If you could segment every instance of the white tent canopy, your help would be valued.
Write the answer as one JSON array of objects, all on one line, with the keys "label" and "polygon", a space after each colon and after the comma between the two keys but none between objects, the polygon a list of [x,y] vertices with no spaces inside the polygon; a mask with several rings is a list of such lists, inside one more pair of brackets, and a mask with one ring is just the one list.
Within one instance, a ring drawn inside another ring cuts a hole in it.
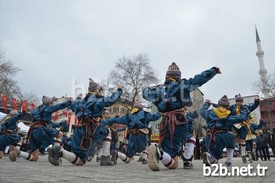
[{"label": "white tent canopy", "polygon": [[26,125],[21,121],[18,123],[18,128],[20,128],[20,130],[18,131],[22,132],[27,133],[30,127]]},{"label": "white tent canopy", "polygon": [[0,122],[7,114],[0,112]]}]

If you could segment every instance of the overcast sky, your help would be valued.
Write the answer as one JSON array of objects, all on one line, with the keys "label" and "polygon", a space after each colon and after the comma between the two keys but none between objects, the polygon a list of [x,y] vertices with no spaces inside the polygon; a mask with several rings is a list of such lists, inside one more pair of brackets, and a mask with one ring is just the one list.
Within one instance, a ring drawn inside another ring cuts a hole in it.
[{"label": "overcast sky", "polygon": [[205,97],[215,102],[225,94],[230,98],[239,93],[244,96],[257,94],[253,89],[252,84],[259,79],[259,63],[256,54],[256,44],[255,25],[257,26],[263,49],[265,53],[264,58],[266,68],[269,74],[274,71],[275,47],[275,0],[269,0],[76,0],[0,0],[0,46],[6,57],[22,70],[16,77],[23,92],[36,94],[39,98],[43,95],[60,97],[65,95],[72,96],[72,79],[77,80],[78,84],[88,87],[88,77],[100,82],[107,77],[117,59],[126,56],[134,56],[140,53],[147,54],[151,61],[151,65],[158,74],[159,78],[163,83],[168,66],[175,61],[182,71],[182,77],[189,78],[213,66],[220,67],[222,74],[215,77],[200,88]]}]

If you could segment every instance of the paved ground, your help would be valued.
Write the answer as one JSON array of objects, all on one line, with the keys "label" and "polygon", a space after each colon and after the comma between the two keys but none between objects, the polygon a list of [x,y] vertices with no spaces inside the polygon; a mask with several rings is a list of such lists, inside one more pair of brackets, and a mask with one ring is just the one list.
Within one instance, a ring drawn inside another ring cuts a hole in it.
[{"label": "paved ground", "polygon": [[[126,164],[118,160],[118,164],[112,167],[106,167],[100,166],[98,162],[89,162],[83,166],[75,166],[63,159],[62,165],[58,167],[53,166],[47,162],[47,156],[41,156],[38,162],[30,162],[20,158],[15,162],[10,162],[7,156],[0,160],[0,182],[4,183],[8,182],[13,183],[24,183],[31,182],[35,183],[40,182],[64,182],[83,183],[81,182],[103,183],[107,182],[120,183],[140,183],[144,182],[148,183],[153,182],[162,183],[173,182],[171,183],[186,182],[190,183],[203,182],[219,183],[222,182],[239,182],[243,183],[247,182],[251,183],[258,182],[275,182],[275,161],[258,161],[251,164],[255,170],[257,165],[264,167],[268,167],[268,169],[265,176],[257,176],[253,177],[245,176],[224,177],[220,176],[215,177],[207,176],[203,176],[203,168],[202,161],[198,160],[194,160],[194,168],[191,170],[187,170],[183,169],[182,161],[180,161],[180,167],[175,170],[168,170],[161,164],[159,172],[153,172],[147,166],[135,161],[139,158],[137,156],[130,164]],[[248,167],[248,165],[243,165],[239,157],[234,160],[234,165],[239,167],[243,166]],[[224,162],[225,160],[220,161]]]}]

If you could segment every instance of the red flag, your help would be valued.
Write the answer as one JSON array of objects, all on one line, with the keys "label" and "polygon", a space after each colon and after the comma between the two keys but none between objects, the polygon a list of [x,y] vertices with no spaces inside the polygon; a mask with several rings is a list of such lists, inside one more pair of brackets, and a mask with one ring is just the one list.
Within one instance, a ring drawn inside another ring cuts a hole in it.
[{"label": "red flag", "polygon": [[70,126],[71,118],[72,113],[70,112],[68,112],[68,118],[67,122]]},{"label": "red flag", "polygon": [[12,98],[12,99],[14,110],[17,110],[17,102],[15,98]]},{"label": "red flag", "polygon": [[74,125],[78,125],[78,120],[76,116],[75,117]]},{"label": "red flag", "polygon": [[67,112],[66,111],[62,111],[63,115],[66,116],[67,116]]},{"label": "red flag", "polygon": [[7,99],[5,95],[2,95],[2,101],[5,112],[7,111]]},{"label": "red flag", "polygon": [[31,102],[31,108],[34,109],[35,109],[35,103]]},{"label": "red flag", "polygon": [[54,122],[57,121],[58,117],[58,112],[57,110],[54,114],[54,119],[53,117]]},{"label": "red flag", "polygon": [[27,109],[27,104],[25,100],[23,100],[21,106],[21,111],[26,111]]}]

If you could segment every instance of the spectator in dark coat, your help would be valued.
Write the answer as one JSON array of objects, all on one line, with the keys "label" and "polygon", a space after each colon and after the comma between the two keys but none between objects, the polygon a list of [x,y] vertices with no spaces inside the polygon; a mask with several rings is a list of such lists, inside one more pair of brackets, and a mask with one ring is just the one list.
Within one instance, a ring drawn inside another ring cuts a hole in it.
[{"label": "spectator in dark coat", "polygon": [[[268,143],[270,147],[272,150],[273,155],[275,156],[275,138],[274,129],[273,131],[269,130],[267,131],[268,135]],[[275,161],[274,159],[273,161]]]},{"label": "spectator in dark coat", "polygon": [[258,138],[258,144],[256,145],[259,145],[260,153],[264,154],[263,155],[263,159],[261,160],[265,161],[269,160],[270,162],[270,155],[268,149],[268,135],[263,133],[262,129],[261,131],[260,129],[258,133],[259,133],[259,134],[257,138]]}]

